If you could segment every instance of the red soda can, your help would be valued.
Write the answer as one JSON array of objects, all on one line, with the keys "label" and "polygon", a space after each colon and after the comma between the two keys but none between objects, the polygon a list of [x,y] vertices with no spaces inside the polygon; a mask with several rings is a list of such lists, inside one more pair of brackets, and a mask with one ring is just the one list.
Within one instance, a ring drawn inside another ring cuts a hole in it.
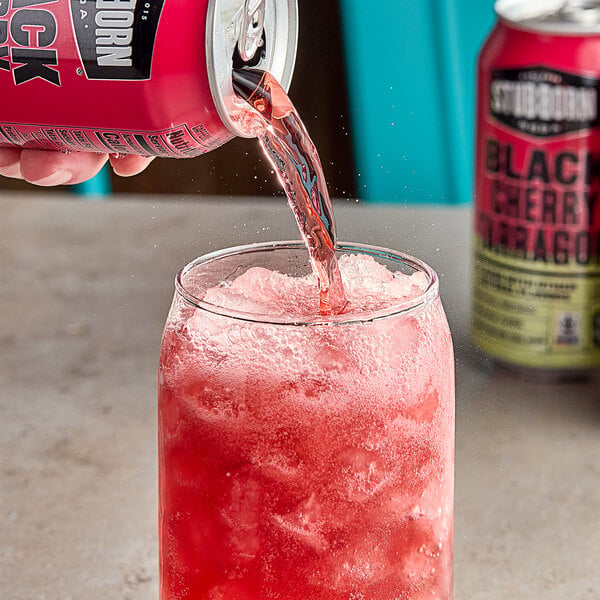
[{"label": "red soda can", "polygon": [[495,7],[499,20],[480,53],[478,68],[478,116],[477,120],[473,319],[471,328],[476,345],[496,362],[522,373],[539,375],[547,379],[569,378],[589,373],[600,368],[600,40],[600,2],[553,0],[498,0]]},{"label": "red soda can", "polygon": [[147,155],[170,157],[193,157],[210,151],[237,135],[245,136],[230,117],[234,108],[231,75],[233,68],[247,65],[270,71],[287,90],[291,79],[295,58],[297,38],[297,6],[295,0],[0,0],[0,146]]}]

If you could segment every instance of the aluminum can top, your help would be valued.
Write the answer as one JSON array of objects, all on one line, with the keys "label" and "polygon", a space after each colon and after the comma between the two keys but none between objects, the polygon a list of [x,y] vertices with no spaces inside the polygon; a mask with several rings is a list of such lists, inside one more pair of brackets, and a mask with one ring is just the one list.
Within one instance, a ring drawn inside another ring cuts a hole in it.
[{"label": "aluminum can top", "polygon": [[244,64],[251,60],[249,66],[270,72],[287,92],[291,81],[296,57],[298,33],[298,16],[297,0],[209,0],[207,9],[206,50],[208,73],[214,104],[225,126],[237,136],[248,137],[248,133],[243,132],[231,117],[237,110],[232,81],[232,62],[237,56]]},{"label": "aluminum can top", "polygon": [[495,11],[499,18],[510,25],[519,29],[555,35],[570,36],[584,36],[600,34],[600,1],[596,0],[497,0],[495,4]]}]

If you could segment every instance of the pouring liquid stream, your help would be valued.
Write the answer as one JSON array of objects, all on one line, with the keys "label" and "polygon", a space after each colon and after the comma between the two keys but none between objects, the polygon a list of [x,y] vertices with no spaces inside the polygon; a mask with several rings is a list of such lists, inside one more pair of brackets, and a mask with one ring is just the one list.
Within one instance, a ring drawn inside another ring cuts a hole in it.
[{"label": "pouring liquid stream", "polygon": [[287,94],[271,74],[255,69],[242,69],[233,71],[234,90],[253,110],[240,111],[235,117],[239,125],[252,136],[257,137],[269,161],[273,166],[285,192],[303,238],[307,246],[312,266],[318,280],[320,299],[320,313],[325,315],[342,313],[347,305],[347,300],[335,253],[336,243],[336,232],[332,206],[318,153],[305,127]]}]

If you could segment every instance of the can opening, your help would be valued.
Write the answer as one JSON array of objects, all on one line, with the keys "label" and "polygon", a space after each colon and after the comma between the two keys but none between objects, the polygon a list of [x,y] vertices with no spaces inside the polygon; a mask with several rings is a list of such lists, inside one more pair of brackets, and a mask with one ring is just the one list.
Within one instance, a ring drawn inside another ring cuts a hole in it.
[{"label": "can opening", "polygon": [[241,108],[233,88],[232,77],[233,70],[248,67],[270,72],[287,92],[291,81],[296,54],[297,38],[297,0],[209,0],[207,11],[206,47],[208,76],[214,103],[225,126],[236,136],[248,137],[247,133],[243,132],[232,118]]},{"label": "can opening", "polygon": [[233,86],[236,93],[242,98],[247,101],[257,92],[264,78],[264,74],[262,71],[254,69],[245,68],[243,69],[235,69],[232,74]]}]

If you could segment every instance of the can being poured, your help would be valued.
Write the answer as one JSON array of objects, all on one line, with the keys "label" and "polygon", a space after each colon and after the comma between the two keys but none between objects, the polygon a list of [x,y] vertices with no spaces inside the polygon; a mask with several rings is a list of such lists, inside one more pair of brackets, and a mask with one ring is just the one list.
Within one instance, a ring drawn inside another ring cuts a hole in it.
[{"label": "can being poured", "polygon": [[295,60],[297,37],[297,0],[89,0],[0,0],[0,146],[176,157],[194,157],[218,147],[237,135],[244,136],[230,116],[235,109],[231,73],[235,67],[251,66],[268,71],[287,89],[290,83]]},{"label": "can being poured", "polygon": [[495,6],[499,20],[480,54],[478,69],[478,118],[477,122],[473,333],[475,344],[497,362],[519,372],[554,379],[585,375],[600,368],[600,30],[600,2],[553,0],[499,0]]}]

